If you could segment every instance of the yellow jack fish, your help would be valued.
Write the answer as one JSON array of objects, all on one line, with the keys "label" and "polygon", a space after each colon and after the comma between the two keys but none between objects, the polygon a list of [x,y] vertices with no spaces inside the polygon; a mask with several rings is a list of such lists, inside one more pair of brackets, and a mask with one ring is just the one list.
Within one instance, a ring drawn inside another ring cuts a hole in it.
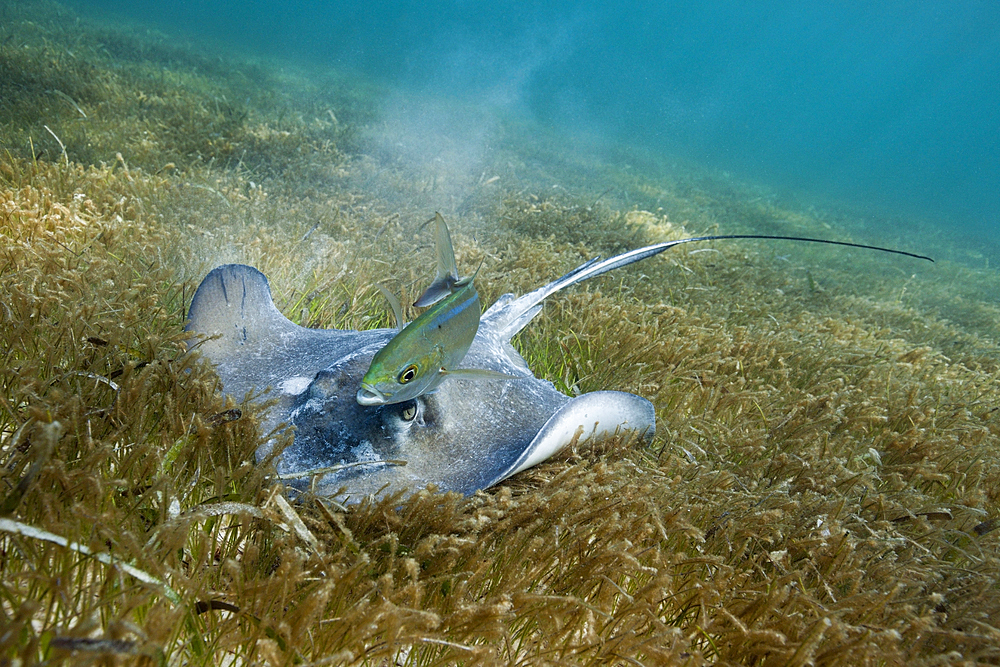
[{"label": "yellow jack fish", "polygon": [[357,402],[362,405],[373,406],[403,402],[434,391],[446,377],[511,380],[516,377],[485,369],[457,369],[458,365],[466,355],[477,333],[481,315],[480,298],[473,284],[475,276],[459,278],[451,238],[443,217],[438,213],[434,217],[437,259],[437,273],[434,281],[414,304],[419,307],[433,306],[403,328],[401,311],[395,298],[383,290],[393,307],[400,330],[374,357],[357,393]]}]

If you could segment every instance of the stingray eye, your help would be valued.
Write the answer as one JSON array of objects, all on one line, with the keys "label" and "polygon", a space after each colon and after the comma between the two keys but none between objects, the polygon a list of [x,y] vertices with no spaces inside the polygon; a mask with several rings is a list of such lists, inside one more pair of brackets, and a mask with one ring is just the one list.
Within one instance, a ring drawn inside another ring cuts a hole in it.
[{"label": "stingray eye", "polygon": [[416,417],[417,411],[417,403],[414,399],[403,406],[400,415],[403,420],[407,422],[412,421]]},{"label": "stingray eye", "polygon": [[418,368],[414,363],[404,368],[398,376],[398,382],[401,384],[406,384],[415,379]]}]

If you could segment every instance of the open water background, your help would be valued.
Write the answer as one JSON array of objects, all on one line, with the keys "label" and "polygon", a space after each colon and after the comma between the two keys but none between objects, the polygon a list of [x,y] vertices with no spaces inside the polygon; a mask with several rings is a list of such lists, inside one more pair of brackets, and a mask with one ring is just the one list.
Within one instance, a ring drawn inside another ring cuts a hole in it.
[{"label": "open water background", "polygon": [[[837,201],[869,211],[915,217],[966,234],[984,234],[1000,240],[1000,3],[984,0],[806,3],[795,1],[752,3],[722,0],[703,2],[471,2],[465,1],[377,2],[245,0],[241,2],[179,0],[75,0],[69,3],[87,16],[132,19],[170,31],[234,45],[246,52],[353,71],[399,88],[528,115],[570,135],[630,143],[813,198],[818,202]],[[489,137],[465,129],[463,136]]]}]

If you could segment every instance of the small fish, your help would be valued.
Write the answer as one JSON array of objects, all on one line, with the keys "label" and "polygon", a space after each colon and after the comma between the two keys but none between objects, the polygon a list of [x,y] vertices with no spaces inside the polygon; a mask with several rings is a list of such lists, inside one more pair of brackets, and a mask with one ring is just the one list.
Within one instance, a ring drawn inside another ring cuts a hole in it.
[{"label": "small fish", "polygon": [[357,393],[357,403],[372,406],[400,403],[434,391],[446,377],[510,380],[516,377],[484,369],[458,369],[458,365],[465,357],[478,331],[481,314],[480,299],[474,285],[475,276],[459,278],[452,242],[446,223],[440,214],[436,213],[434,220],[436,228],[437,273],[435,279],[413,305],[419,307],[432,306],[404,328],[398,301],[383,289],[393,308],[400,331],[374,357]]}]

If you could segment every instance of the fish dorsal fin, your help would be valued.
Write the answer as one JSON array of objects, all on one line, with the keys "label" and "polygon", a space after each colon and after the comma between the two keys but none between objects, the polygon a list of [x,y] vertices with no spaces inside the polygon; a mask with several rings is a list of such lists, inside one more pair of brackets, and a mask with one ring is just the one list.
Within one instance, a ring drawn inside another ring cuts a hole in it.
[{"label": "fish dorsal fin", "polygon": [[435,237],[437,260],[436,278],[417,300],[414,305],[418,307],[430,306],[450,294],[460,282],[453,246],[447,225],[440,213],[436,213],[433,220],[435,224]]}]

